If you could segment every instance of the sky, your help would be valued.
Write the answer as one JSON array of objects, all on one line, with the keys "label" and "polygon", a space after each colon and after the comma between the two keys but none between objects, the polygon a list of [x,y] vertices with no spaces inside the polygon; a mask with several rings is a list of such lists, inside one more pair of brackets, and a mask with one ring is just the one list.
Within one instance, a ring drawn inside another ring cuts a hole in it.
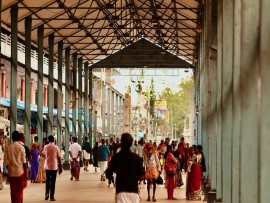
[{"label": "sky", "polygon": [[114,81],[114,88],[120,92],[124,94],[126,91],[129,84],[131,87],[131,91],[132,105],[136,105],[138,101],[138,95],[135,89],[139,81],[145,81],[142,83],[142,91],[148,91],[151,83],[152,78],[153,78],[155,90],[156,95],[161,93],[165,88],[169,87],[174,91],[178,91],[178,86],[181,80],[187,77],[192,74],[192,70],[190,68],[188,72],[185,72],[185,69],[161,69],[157,70],[153,69],[143,69],[143,77],[141,69],[118,69],[119,73],[113,74],[112,78]]}]

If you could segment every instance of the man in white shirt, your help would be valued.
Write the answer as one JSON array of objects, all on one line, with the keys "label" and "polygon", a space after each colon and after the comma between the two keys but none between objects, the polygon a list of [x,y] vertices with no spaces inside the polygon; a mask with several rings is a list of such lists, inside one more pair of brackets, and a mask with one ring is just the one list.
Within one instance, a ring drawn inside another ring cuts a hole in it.
[{"label": "man in white shirt", "polygon": [[75,181],[79,181],[80,169],[80,161],[81,151],[81,147],[77,142],[77,137],[73,137],[73,143],[71,144],[69,148],[69,152],[71,159],[71,179],[72,181],[74,176],[75,180]]}]

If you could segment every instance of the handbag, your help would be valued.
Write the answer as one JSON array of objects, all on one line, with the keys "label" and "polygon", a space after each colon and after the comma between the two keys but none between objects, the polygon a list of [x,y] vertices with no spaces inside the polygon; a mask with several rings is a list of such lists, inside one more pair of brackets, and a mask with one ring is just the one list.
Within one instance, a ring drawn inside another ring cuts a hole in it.
[{"label": "handbag", "polygon": [[165,167],[166,173],[167,176],[172,176],[176,175],[176,170],[174,166],[172,165],[167,165],[166,169]]},{"label": "handbag", "polygon": [[163,185],[163,178],[159,175],[156,180],[156,183],[159,185]]},{"label": "handbag", "polygon": [[168,158],[166,161],[165,169],[167,177],[168,176],[172,176],[176,175],[176,169],[175,165],[171,163],[172,164],[168,163]]}]

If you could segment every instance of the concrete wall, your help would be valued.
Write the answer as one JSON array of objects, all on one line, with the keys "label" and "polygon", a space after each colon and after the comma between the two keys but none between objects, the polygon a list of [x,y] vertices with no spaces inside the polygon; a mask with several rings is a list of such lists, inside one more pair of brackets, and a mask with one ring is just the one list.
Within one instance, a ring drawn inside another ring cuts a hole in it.
[{"label": "concrete wall", "polygon": [[270,128],[269,106],[270,92],[270,36],[270,20],[269,16],[270,0],[207,0],[205,3],[203,31],[200,35],[200,56],[196,66],[195,74],[196,80],[195,84],[196,104],[200,110],[196,120],[199,143],[203,144],[207,162],[207,173],[212,190],[216,190],[216,198],[226,203],[246,203],[269,202],[270,196],[269,189],[270,177],[269,172],[270,166],[269,149],[270,138],[269,134]]}]

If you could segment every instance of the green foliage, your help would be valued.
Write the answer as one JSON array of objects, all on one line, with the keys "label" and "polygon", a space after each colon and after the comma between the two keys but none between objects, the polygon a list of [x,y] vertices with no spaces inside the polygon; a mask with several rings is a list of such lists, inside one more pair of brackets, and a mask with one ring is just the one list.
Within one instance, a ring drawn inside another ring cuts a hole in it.
[{"label": "green foliage", "polygon": [[164,89],[160,96],[160,99],[165,99],[167,103],[167,108],[170,113],[172,112],[172,118],[174,123],[176,123],[177,129],[177,133],[178,135],[183,133],[185,120],[187,119],[187,125],[188,123],[188,118],[190,106],[190,102],[192,90],[194,85],[194,81],[192,76],[189,77],[184,79],[180,82],[178,91],[174,92],[169,88]]}]

